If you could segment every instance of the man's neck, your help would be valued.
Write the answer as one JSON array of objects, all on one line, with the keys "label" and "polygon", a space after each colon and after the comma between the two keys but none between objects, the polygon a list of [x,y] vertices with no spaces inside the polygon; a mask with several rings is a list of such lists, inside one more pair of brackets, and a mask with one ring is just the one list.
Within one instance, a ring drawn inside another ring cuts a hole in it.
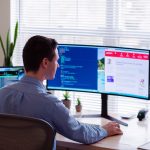
[{"label": "man's neck", "polygon": [[42,83],[43,81],[44,80],[42,75],[39,74],[41,73],[36,72],[28,71],[30,72],[26,72],[26,74],[27,76],[35,78],[41,81]]}]

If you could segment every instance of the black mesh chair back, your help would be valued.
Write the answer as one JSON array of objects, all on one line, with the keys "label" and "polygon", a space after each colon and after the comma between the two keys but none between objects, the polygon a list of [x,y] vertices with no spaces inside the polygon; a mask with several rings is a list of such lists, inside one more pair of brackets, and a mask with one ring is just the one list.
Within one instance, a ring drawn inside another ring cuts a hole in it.
[{"label": "black mesh chair back", "polygon": [[18,116],[16,115],[0,114],[0,150],[52,150],[53,148],[54,140],[56,132],[55,131],[51,125],[45,121],[44,120],[26,117]]}]

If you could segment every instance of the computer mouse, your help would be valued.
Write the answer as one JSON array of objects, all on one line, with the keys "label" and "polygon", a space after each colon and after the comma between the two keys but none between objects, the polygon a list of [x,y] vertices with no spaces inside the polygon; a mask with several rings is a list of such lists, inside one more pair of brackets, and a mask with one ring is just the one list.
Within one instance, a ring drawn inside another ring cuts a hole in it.
[{"label": "computer mouse", "polygon": [[148,111],[148,109],[142,109],[140,110],[139,111],[137,117],[139,120],[140,121],[141,121],[145,118]]}]

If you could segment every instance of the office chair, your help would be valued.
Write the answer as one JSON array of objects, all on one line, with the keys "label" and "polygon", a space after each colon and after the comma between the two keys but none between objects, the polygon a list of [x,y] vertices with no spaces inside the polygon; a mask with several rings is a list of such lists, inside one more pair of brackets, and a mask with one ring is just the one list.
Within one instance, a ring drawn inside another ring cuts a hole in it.
[{"label": "office chair", "polygon": [[14,115],[4,114],[0,114],[0,150],[52,150],[53,148],[54,140],[56,132],[55,131],[51,125],[45,121],[41,119],[37,119],[33,118],[25,117]]}]

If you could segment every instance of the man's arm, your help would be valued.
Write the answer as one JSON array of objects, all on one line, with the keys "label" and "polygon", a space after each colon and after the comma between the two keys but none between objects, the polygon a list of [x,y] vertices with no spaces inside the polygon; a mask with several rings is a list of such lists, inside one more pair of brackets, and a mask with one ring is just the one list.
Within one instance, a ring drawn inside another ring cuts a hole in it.
[{"label": "man's arm", "polygon": [[56,98],[55,105],[53,109],[53,114],[49,115],[52,116],[53,116],[53,122],[54,126],[58,133],[59,133],[68,138],[82,143],[89,144],[94,143],[108,136],[114,135],[117,134],[122,134],[120,128],[116,129],[116,126],[119,127],[117,123],[112,122],[102,127],[95,125],[83,124],[79,122],[70,114],[68,109],[65,107],[63,103]]}]

